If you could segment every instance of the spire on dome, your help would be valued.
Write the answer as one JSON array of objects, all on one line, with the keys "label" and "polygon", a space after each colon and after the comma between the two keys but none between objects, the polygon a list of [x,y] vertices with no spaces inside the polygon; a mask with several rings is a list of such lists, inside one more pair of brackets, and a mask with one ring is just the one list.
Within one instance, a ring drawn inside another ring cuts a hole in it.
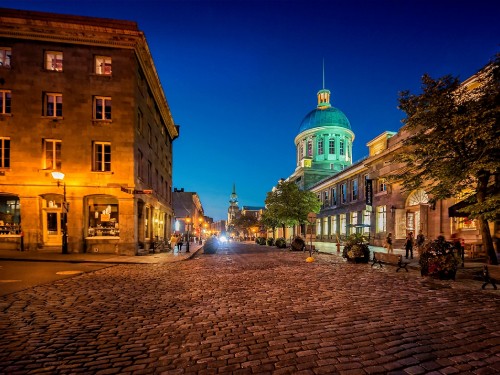
[{"label": "spire on dome", "polygon": [[320,109],[325,109],[331,107],[330,100],[330,91],[326,89],[325,88],[325,78],[324,59],[323,61],[323,84],[322,88],[317,94],[318,99],[318,103],[317,108]]}]

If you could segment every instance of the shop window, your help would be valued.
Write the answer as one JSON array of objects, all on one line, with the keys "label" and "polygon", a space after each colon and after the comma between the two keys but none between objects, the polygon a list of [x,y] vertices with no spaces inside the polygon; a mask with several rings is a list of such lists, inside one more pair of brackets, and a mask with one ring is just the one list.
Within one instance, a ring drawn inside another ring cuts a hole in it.
[{"label": "shop window", "polygon": [[376,209],[376,223],[377,233],[386,232],[386,207],[385,205],[383,206],[378,206]]},{"label": "shop window", "polygon": [[11,94],[12,96],[11,90],[0,90],[0,114],[11,114]]},{"label": "shop window", "polygon": [[118,201],[115,197],[100,196],[96,197],[91,197],[87,199],[88,213],[88,237],[111,236],[118,237],[120,232],[119,227],[119,206]]},{"label": "shop window", "polygon": [[0,137],[0,168],[10,168],[10,138],[8,138]]},{"label": "shop window", "polygon": [[9,68],[11,67],[11,52],[12,54],[11,48],[5,47],[0,47],[0,67]]},{"label": "shop window", "polygon": [[46,52],[45,53],[45,68],[46,70],[62,72],[63,68],[63,52],[48,51]]},{"label": "shop window", "polygon": [[13,195],[0,195],[0,235],[5,235],[20,234],[20,201],[18,197]]},{"label": "shop window", "polygon": [[98,75],[111,75],[112,73],[112,61],[111,57],[101,56],[96,56],[95,59],[95,73]]}]

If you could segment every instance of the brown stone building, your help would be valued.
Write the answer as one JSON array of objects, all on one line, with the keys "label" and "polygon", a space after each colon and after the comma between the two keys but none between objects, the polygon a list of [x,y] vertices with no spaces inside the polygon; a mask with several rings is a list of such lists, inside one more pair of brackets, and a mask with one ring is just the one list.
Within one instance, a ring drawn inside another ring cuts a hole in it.
[{"label": "brown stone building", "polygon": [[[61,247],[66,232],[69,252],[108,252],[131,255],[148,246],[157,237],[166,238],[170,236],[173,215],[171,189],[172,183],[172,143],[178,134],[143,33],[134,22],[4,9],[0,9],[0,230],[0,247],[19,248],[23,234],[24,249],[30,251]],[[60,184],[53,177],[53,171],[65,173]]]}]

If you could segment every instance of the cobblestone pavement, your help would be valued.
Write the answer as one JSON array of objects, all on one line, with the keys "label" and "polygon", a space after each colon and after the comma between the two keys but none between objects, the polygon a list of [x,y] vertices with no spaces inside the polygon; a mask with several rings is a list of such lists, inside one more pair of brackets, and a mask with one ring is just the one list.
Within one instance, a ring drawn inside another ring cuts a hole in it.
[{"label": "cobblestone pavement", "polygon": [[348,264],[336,256],[319,254],[314,263],[306,263],[304,253],[292,253],[262,246],[235,243],[215,255],[199,255],[190,261],[165,264],[119,265],[0,297],[0,374],[351,374],[500,374],[500,293],[480,290],[480,282],[470,280],[440,281],[420,277],[418,271],[396,273],[394,267],[373,268],[365,264]]}]

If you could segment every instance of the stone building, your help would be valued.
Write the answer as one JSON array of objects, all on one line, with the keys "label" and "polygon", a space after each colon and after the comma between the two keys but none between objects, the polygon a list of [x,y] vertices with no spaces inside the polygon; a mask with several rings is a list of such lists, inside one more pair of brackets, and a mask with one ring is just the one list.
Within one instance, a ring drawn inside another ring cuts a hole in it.
[{"label": "stone building", "polygon": [[199,195],[195,192],[188,192],[184,191],[184,188],[174,188],[172,196],[174,212],[174,230],[176,234],[179,234],[184,236],[188,234],[193,237],[199,237],[203,231],[205,224],[208,228],[209,222],[213,220],[204,216],[204,210]]},{"label": "stone building", "polygon": [[[0,243],[2,247],[19,248],[22,234],[24,250],[32,251],[62,247],[66,237],[68,252],[106,252],[131,255],[137,254],[141,247],[148,247],[153,238],[169,238],[173,216],[171,189],[172,183],[172,143],[178,135],[178,128],[174,122],[144,35],[135,22],[5,9],[0,9],[0,143],[1,149],[0,184]],[[54,180],[52,172],[61,172],[64,180]]]}]

